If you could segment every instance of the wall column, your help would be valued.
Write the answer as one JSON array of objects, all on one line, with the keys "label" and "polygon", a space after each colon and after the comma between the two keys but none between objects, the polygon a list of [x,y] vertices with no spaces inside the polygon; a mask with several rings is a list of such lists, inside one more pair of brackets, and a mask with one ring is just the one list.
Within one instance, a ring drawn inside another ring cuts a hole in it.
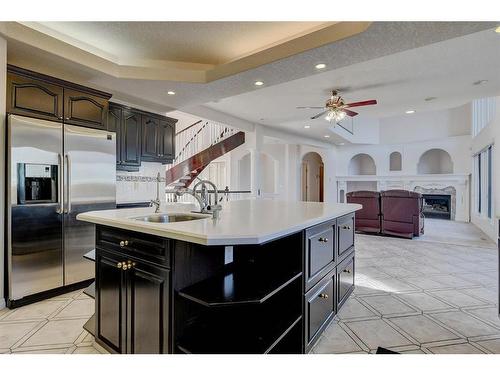
[{"label": "wall column", "polygon": [[262,130],[261,126],[257,125],[255,127],[255,147],[251,151],[251,185],[252,195],[257,198],[261,198],[262,194],[262,189],[261,184],[262,178],[261,157],[260,157],[262,149],[263,141],[263,137]]},{"label": "wall column", "polygon": [[5,211],[5,185],[4,187],[5,179],[5,174],[6,172],[4,167],[5,163],[4,157],[5,153],[5,145],[6,131],[5,127],[6,113],[6,76],[7,54],[7,45],[6,40],[0,37],[0,135],[1,133],[0,142],[0,196],[2,197],[0,200],[0,212],[2,213],[0,216],[0,309],[5,306],[4,293],[4,256],[5,252],[4,245],[4,224],[5,215],[3,214]]}]

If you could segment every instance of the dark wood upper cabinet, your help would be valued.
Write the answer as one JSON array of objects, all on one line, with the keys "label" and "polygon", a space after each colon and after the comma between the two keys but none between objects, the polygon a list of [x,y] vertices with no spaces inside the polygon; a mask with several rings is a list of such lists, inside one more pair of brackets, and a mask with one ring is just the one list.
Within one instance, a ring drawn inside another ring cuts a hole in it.
[{"label": "dark wood upper cabinet", "polygon": [[116,160],[118,165],[121,164],[121,139],[122,115],[123,111],[121,107],[117,106],[110,105],[108,112],[107,129],[112,132],[116,132]]},{"label": "dark wood upper cabinet", "polygon": [[120,150],[122,164],[130,166],[141,166],[141,131],[142,125],[141,121],[142,117],[140,112],[128,109],[123,109],[123,119],[120,133],[121,143]]},{"label": "dark wood upper cabinet", "polygon": [[108,100],[112,96],[107,93],[49,76],[14,66],[7,65],[7,112],[37,118],[81,126],[102,129],[107,129]]},{"label": "dark wood upper cabinet", "polygon": [[79,91],[68,89],[64,89],[64,122],[70,124],[106,130],[107,128],[107,116],[109,104],[107,99]]},{"label": "dark wood upper cabinet", "polygon": [[172,163],[175,156],[175,121],[161,120],[159,127],[159,145],[160,161],[163,163]]},{"label": "dark wood upper cabinet", "polygon": [[157,161],[157,158],[160,157],[159,144],[159,132],[160,120],[157,118],[142,114],[142,159],[146,161]]},{"label": "dark wood upper cabinet", "polygon": [[62,122],[63,118],[63,87],[45,81],[16,74],[9,72],[7,75],[7,112],[9,113],[22,115],[55,121]]}]

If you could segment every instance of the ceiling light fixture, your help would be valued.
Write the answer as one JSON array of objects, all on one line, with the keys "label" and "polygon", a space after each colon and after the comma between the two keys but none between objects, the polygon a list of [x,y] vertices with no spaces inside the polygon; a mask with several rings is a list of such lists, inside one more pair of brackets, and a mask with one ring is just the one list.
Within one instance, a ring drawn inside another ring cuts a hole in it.
[{"label": "ceiling light fixture", "polygon": [[500,26],[498,26],[495,30],[496,33],[500,33]]},{"label": "ceiling light fixture", "polygon": [[480,80],[473,82],[473,85],[482,85],[488,82],[488,80],[483,79],[481,80]]},{"label": "ceiling light fixture", "polygon": [[340,146],[342,146],[346,144],[343,142],[338,144]]},{"label": "ceiling light fixture", "polygon": [[408,114],[412,114],[416,112],[415,110],[408,110],[404,113]]},{"label": "ceiling light fixture", "polygon": [[264,85],[264,82],[262,81],[257,81],[253,84],[256,86],[260,86]]},{"label": "ceiling light fixture", "polygon": [[170,95],[174,95],[177,94],[173,91],[168,91],[167,94]]},{"label": "ceiling light fixture", "polygon": [[326,68],[326,64],[323,63],[319,63],[315,65],[315,68],[319,70]]},{"label": "ceiling light fixture", "polygon": [[337,123],[341,121],[345,118],[346,114],[345,112],[338,108],[331,108],[325,117],[325,120],[330,122],[334,122]]},{"label": "ceiling light fixture", "polygon": [[330,138],[330,135],[324,135],[325,138]]},{"label": "ceiling light fixture", "polygon": [[310,125],[305,125],[304,127],[305,129],[309,129],[310,127]]}]

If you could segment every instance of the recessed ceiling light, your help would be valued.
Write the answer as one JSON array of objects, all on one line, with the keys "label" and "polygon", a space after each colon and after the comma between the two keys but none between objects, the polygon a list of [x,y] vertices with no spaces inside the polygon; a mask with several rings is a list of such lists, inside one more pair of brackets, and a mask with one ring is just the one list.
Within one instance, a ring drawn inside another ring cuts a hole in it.
[{"label": "recessed ceiling light", "polygon": [[168,91],[167,94],[170,95],[174,95],[177,94],[173,91]]},{"label": "recessed ceiling light", "polygon": [[408,114],[412,114],[415,113],[415,110],[408,110],[404,113]]},{"label": "recessed ceiling light", "polygon": [[500,26],[498,26],[495,30],[496,33],[500,33]]},{"label": "recessed ceiling light", "polygon": [[330,138],[330,135],[324,135],[325,138]]},{"label": "recessed ceiling light", "polygon": [[326,66],[327,65],[323,63],[319,63],[315,65],[315,68],[319,70],[324,69]]},{"label": "recessed ceiling light", "polygon": [[264,84],[264,82],[262,81],[256,81],[254,84],[254,85],[259,86],[265,85]]},{"label": "recessed ceiling light", "polygon": [[426,96],[425,101],[432,101],[438,98],[435,97],[427,97]]},{"label": "recessed ceiling light", "polygon": [[305,129],[309,129],[310,127],[310,125],[305,125],[304,127]]},{"label": "recessed ceiling light", "polygon": [[337,145],[341,146],[345,145],[345,143],[341,142],[343,143],[340,143]]},{"label": "recessed ceiling light", "polygon": [[480,80],[473,82],[473,85],[482,85],[488,82],[488,80],[483,79],[481,80]]}]

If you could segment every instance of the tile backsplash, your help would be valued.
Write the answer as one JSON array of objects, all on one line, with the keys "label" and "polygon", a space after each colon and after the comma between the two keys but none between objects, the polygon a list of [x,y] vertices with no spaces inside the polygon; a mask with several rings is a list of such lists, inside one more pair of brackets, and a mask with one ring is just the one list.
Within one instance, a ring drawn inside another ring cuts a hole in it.
[{"label": "tile backsplash", "polygon": [[143,162],[138,172],[131,172],[117,171],[116,178],[116,203],[132,203],[149,201],[156,198],[156,182],[157,174],[160,173],[160,200],[165,203],[165,174],[166,166],[159,163],[155,163]]}]

